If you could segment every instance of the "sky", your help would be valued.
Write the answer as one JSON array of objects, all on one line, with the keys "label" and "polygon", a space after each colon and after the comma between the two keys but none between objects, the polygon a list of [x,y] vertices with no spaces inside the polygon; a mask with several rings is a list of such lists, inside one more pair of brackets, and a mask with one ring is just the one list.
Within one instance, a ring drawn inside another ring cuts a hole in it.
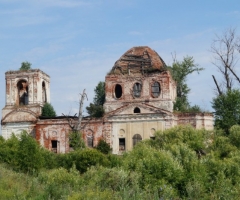
[{"label": "sky", "polygon": [[[5,72],[11,70],[18,70],[22,62],[27,61],[32,63],[32,69],[40,69],[51,77],[51,102],[58,115],[67,114],[74,114],[78,112],[79,95],[85,88],[88,98],[84,103],[85,107],[93,100],[95,88],[99,81],[104,81],[106,75],[121,56],[130,48],[136,46],[148,46],[158,53],[168,66],[172,64],[172,54],[176,54],[176,58],[180,61],[186,56],[193,56],[196,64],[206,69],[199,74],[193,73],[186,78],[191,91],[188,98],[192,105],[199,105],[204,111],[213,111],[211,105],[215,87],[212,77],[212,73],[221,81],[217,68],[212,64],[213,56],[210,50],[212,41],[225,30],[229,28],[235,28],[239,36],[240,10],[239,1],[231,0],[124,0],[15,0],[0,0],[0,82],[2,86],[0,90],[0,108],[5,107]],[[240,75],[240,69],[236,68],[236,72]],[[83,112],[86,116],[86,108]]]}]

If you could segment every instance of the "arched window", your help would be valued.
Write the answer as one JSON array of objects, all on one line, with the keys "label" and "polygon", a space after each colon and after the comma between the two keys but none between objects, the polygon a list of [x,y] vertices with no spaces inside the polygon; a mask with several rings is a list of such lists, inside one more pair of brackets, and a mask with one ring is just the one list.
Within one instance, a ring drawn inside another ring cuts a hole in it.
[{"label": "arched window", "polygon": [[46,89],[45,83],[43,80],[42,85],[42,102],[45,103],[47,102]]},{"label": "arched window", "polygon": [[18,95],[18,99],[19,105],[28,105],[28,86],[27,81],[23,80],[21,80],[17,83]]},{"label": "arched window", "polygon": [[87,146],[91,148],[93,147],[93,131],[89,129],[87,131],[86,137],[87,135]]},{"label": "arched window", "polygon": [[160,85],[158,82],[154,82],[151,87],[152,95],[155,99],[156,98],[160,95],[161,90]]},{"label": "arched window", "polygon": [[134,97],[140,97],[141,95],[141,91],[142,87],[140,83],[135,83],[133,87],[133,93]]},{"label": "arched window", "polygon": [[135,134],[133,137],[133,146],[134,146],[139,142],[143,139],[142,138],[140,134]]},{"label": "arched window", "polygon": [[150,139],[156,140],[155,139],[155,134],[156,130],[153,128],[151,128],[151,130]]},{"label": "arched window", "polygon": [[134,109],[134,113],[140,113],[140,109],[137,107],[135,108]]},{"label": "arched window", "polygon": [[122,95],[122,89],[121,85],[117,84],[116,83],[115,90],[115,96],[116,98],[120,98]]}]

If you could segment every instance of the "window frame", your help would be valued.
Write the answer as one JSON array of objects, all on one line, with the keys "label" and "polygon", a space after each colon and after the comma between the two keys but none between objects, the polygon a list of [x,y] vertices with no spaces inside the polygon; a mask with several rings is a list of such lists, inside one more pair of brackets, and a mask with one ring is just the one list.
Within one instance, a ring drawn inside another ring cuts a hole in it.
[{"label": "window frame", "polygon": [[133,143],[133,148],[138,142],[142,141],[142,136],[140,134],[136,134],[132,137]]},{"label": "window frame", "polygon": [[[115,98],[117,99],[121,99],[123,96],[123,88],[121,84],[118,83],[114,85],[114,89],[113,93]],[[117,93],[119,93],[115,91],[118,90],[115,88],[120,87],[121,89],[121,95],[118,97]]]},{"label": "window frame", "polygon": [[138,82],[135,82],[133,85],[133,96],[136,98],[140,98],[142,94],[142,84]]},{"label": "window frame", "polygon": [[[151,85],[151,96],[154,98],[158,98],[160,96],[161,92],[161,86],[160,82],[156,81],[154,81]],[[158,90],[157,92],[153,90],[157,88],[159,91]],[[158,84],[158,86],[155,85]]]}]

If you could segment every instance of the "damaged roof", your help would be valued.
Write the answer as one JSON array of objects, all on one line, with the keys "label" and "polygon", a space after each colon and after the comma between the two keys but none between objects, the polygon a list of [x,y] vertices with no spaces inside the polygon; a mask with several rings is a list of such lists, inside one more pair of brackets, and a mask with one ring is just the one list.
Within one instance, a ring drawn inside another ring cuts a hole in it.
[{"label": "damaged roof", "polygon": [[133,47],[123,54],[115,63],[111,71],[110,70],[110,74],[120,74],[141,73],[148,73],[158,71],[162,71],[166,70],[166,64],[158,54],[158,53],[147,46],[139,46],[137,47]]}]

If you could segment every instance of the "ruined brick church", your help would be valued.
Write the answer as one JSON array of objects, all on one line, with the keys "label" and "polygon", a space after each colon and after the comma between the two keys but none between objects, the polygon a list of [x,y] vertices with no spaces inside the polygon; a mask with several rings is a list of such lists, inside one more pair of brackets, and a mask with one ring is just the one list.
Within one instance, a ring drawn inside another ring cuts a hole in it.
[{"label": "ruined brick church", "polygon": [[[210,113],[173,113],[173,106],[176,96],[176,83],[172,78],[164,62],[157,52],[148,47],[145,46],[141,47],[134,47],[130,49],[117,60],[109,73],[105,76],[105,92],[106,100],[104,104],[105,114],[102,118],[96,119],[91,119],[86,116],[83,120],[84,129],[82,131],[84,139],[88,147],[95,147],[100,139],[104,139],[111,146],[113,154],[120,154],[125,151],[131,150],[136,143],[144,139],[154,139],[154,133],[158,130],[164,130],[180,124],[189,124],[198,129],[204,128],[209,130],[213,129],[213,115]],[[9,71],[5,73],[6,85],[6,102],[5,106],[2,110],[2,118],[1,122],[2,136],[8,139],[12,133],[19,134],[24,130],[33,135],[41,145],[50,150],[59,153],[65,153],[70,151],[69,142],[69,133],[71,129],[69,125],[69,120],[78,120],[74,117],[69,117],[62,116],[50,118],[45,118],[41,117],[41,109],[46,102],[50,102],[50,77],[45,73],[38,69],[33,69],[26,71]]]}]

